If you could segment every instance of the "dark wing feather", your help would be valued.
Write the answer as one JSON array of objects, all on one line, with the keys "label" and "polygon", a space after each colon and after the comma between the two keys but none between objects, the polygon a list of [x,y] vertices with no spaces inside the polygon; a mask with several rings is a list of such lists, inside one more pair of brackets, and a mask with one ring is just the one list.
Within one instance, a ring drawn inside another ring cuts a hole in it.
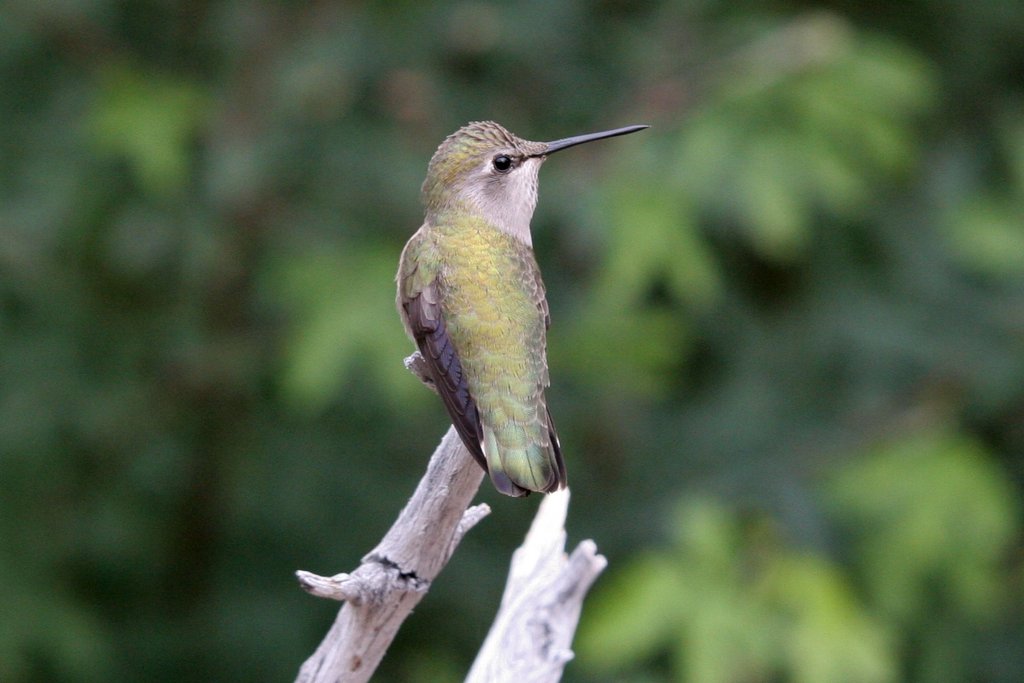
[{"label": "dark wing feather", "polygon": [[565,487],[567,484],[567,475],[558,437],[549,409],[545,408],[547,415],[547,425],[553,453],[557,470],[557,475],[552,482],[550,487],[545,492],[549,493]]},{"label": "dark wing feather", "polygon": [[487,467],[481,446],[482,432],[477,407],[470,394],[460,361],[446,329],[445,322],[440,310],[436,280],[431,282],[415,295],[401,300],[401,305],[413,337],[429,369],[436,388],[464,444],[485,471]]}]

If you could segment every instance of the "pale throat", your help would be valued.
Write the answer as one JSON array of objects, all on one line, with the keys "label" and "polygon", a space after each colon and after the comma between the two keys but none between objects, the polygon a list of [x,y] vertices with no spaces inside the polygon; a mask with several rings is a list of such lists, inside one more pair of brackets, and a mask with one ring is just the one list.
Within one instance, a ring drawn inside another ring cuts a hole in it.
[{"label": "pale throat", "polygon": [[537,203],[538,173],[542,159],[532,158],[526,160],[523,166],[508,176],[501,178],[490,178],[482,182],[472,182],[461,188],[460,195],[486,219],[497,228],[532,247],[532,239],[530,224]]}]

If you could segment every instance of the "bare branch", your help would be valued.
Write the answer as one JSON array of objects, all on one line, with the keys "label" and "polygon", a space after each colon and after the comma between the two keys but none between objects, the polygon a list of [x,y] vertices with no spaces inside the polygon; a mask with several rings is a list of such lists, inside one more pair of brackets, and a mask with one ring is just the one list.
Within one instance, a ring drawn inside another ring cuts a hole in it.
[{"label": "bare branch", "polygon": [[350,574],[322,577],[306,572],[297,572],[301,586],[313,595],[346,601],[331,628],[313,655],[302,665],[297,680],[302,683],[360,683],[370,678],[405,618],[428,590],[432,581],[446,564],[464,534],[490,511],[486,505],[466,508],[479,487],[483,474],[452,427],[447,432],[429,462],[427,471],[397,520],[377,547],[364,557],[360,566]]},{"label": "bare branch", "polygon": [[404,359],[404,367],[421,380],[424,385],[436,394],[437,388],[430,374],[430,370],[428,364],[419,351],[417,351]]},{"label": "bare branch", "polygon": [[569,557],[565,553],[566,534],[564,526],[570,495],[567,489],[545,496],[522,546],[513,554],[509,576],[498,614],[466,681],[470,683],[554,683],[560,680],[565,665],[573,656],[571,644],[586,593],[607,564],[606,559],[597,553],[595,544],[589,540],[581,542]]},{"label": "bare branch", "polygon": [[302,588],[312,595],[319,597],[341,601],[347,600],[358,605],[362,599],[363,594],[367,592],[367,587],[357,578],[345,573],[340,573],[331,577],[322,577],[300,569],[296,574]]}]

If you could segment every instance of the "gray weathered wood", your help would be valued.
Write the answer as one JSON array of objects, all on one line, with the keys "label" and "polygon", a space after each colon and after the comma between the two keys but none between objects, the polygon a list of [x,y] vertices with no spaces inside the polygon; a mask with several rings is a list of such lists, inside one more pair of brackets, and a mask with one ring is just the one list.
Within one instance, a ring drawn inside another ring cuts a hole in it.
[{"label": "gray weathered wood", "polygon": [[485,504],[467,509],[482,480],[483,472],[465,448],[454,429],[450,428],[432,456],[425,475],[397,520],[377,547],[364,557],[360,566],[350,574],[322,577],[306,572],[297,572],[302,587],[315,595],[345,601],[333,625],[315,652],[301,667],[297,680],[302,683],[359,683],[369,680],[405,618],[428,590],[432,581],[446,564],[464,534],[490,511]]},{"label": "gray weathered wood", "polygon": [[569,490],[565,489],[548,495],[543,500],[524,542],[513,554],[510,571],[499,612],[468,676],[467,683],[555,683],[560,680],[565,664],[573,658],[571,644],[586,593],[607,564],[606,559],[597,553],[594,542],[587,539],[578,545],[570,556],[565,553],[566,532],[564,527],[569,501]]}]

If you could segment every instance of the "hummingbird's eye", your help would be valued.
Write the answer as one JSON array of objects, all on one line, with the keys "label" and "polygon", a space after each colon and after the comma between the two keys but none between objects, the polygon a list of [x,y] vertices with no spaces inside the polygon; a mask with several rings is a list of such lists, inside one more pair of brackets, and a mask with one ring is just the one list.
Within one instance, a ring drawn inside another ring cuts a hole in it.
[{"label": "hummingbird's eye", "polygon": [[513,160],[510,156],[503,154],[495,156],[492,162],[493,167],[500,173],[504,173],[510,170],[513,164]]}]

